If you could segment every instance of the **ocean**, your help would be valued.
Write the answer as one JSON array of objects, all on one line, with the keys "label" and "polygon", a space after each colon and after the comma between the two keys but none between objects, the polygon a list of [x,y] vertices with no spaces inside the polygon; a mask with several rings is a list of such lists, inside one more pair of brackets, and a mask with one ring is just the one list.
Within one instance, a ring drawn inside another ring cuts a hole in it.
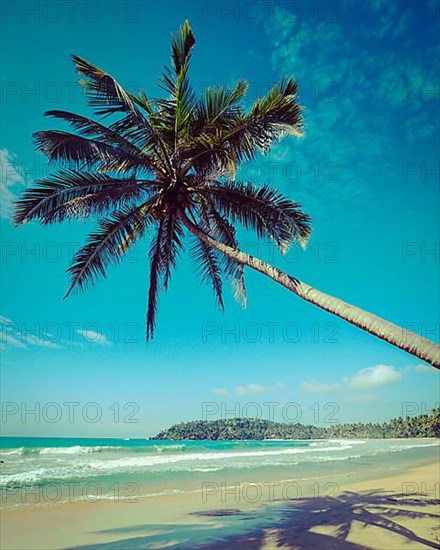
[{"label": "ocean", "polygon": [[166,441],[135,439],[45,438],[3,437],[0,441],[0,456],[1,462],[0,489],[2,507],[14,507],[57,504],[68,501],[85,500],[92,502],[99,500],[135,501],[140,497],[151,497],[203,491],[207,487],[233,486],[237,482],[287,480],[312,482],[317,480],[338,482],[349,475],[361,478],[363,473],[394,471],[401,463],[403,469],[412,463],[438,456],[440,445],[438,440],[417,439],[401,440],[324,440],[242,441]]}]

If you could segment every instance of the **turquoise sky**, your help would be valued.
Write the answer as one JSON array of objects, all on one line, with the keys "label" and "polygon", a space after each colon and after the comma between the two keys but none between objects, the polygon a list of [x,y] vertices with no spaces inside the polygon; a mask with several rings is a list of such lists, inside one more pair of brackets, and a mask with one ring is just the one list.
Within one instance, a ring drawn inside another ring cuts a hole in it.
[{"label": "turquoise sky", "polygon": [[[2,271],[2,435],[146,436],[177,421],[206,417],[206,403],[210,403],[211,419],[225,415],[225,406],[241,415],[271,417],[321,424],[327,420],[380,421],[399,415],[425,411],[439,401],[439,377],[433,368],[308,304],[261,276],[247,271],[248,307],[244,311],[229,295],[225,313],[218,312],[208,287],[201,287],[188,256],[183,256],[169,292],[161,297],[155,341],[146,346],[144,322],[148,284],[147,239],[89,293],[62,301],[69,281],[65,272],[73,253],[84,240],[93,222],[44,227],[33,223],[16,229],[9,220],[13,201],[24,188],[48,170],[43,158],[33,151],[31,136],[35,130],[57,128],[56,123],[42,115],[51,108],[89,114],[69,56],[74,52],[106,70],[131,90],[141,88],[149,95],[160,94],[156,81],[169,58],[169,37],[187,17],[198,39],[190,71],[197,91],[209,83],[233,83],[241,77],[250,81],[250,100],[256,99],[284,75],[295,76],[300,84],[307,133],[302,140],[288,139],[277,145],[270,155],[240,169],[237,177],[262,184],[267,182],[301,203],[314,220],[314,233],[305,253],[295,248],[282,258],[269,243],[257,242],[253,235],[241,232],[242,249],[268,260],[311,285],[439,341],[439,80],[434,60],[438,58],[438,3],[375,2],[94,2],[3,2],[1,43],[2,57],[1,207]],[[21,415],[26,409],[36,408],[36,415]],[[296,407],[282,408],[293,401],[302,412],[295,414]],[[68,402],[78,402],[70,416]]]}]

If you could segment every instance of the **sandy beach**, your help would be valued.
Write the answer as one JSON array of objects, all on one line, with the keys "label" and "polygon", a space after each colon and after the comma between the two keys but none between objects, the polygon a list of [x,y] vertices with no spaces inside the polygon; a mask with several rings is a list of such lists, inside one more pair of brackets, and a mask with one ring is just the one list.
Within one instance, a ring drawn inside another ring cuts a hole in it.
[{"label": "sandy beach", "polygon": [[[237,497],[237,491],[219,492],[203,499],[200,493],[140,499],[130,503],[104,501],[93,503],[77,502],[58,505],[5,510],[1,513],[2,549],[7,550],[17,549],[94,548],[106,549],[155,548],[246,548],[253,549],[288,548],[297,550],[326,549],[406,549],[438,548],[440,540],[439,489],[439,462],[431,460],[429,464],[384,477],[374,477],[374,472],[370,472],[371,479],[356,482],[348,476],[321,496],[313,493],[313,480],[298,481],[302,488],[310,488],[310,495],[304,490],[301,498],[281,498],[289,481],[276,486],[270,499],[263,498],[257,503],[249,490],[247,499]],[[290,497],[294,485],[290,482]]]}]

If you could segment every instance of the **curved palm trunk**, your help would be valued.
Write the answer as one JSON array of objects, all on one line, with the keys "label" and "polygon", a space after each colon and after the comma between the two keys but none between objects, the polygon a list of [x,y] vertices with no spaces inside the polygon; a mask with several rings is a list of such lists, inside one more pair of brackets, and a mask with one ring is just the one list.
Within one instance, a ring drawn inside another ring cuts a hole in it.
[{"label": "curved palm trunk", "polygon": [[323,309],[413,355],[440,370],[440,346],[433,342],[415,333],[406,330],[377,316],[313,288],[265,262],[248,254],[221,243],[211,237],[190,221],[184,212],[180,210],[178,214],[180,219],[189,231],[215,249],[240,263],[264,274],[305,300]]}]

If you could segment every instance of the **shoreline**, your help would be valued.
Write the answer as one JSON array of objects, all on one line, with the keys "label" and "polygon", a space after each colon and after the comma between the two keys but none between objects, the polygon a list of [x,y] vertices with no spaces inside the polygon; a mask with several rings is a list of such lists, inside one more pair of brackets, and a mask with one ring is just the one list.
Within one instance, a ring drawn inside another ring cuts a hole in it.
[{"label": "shoreline", "polygon": [[[328,448],[319,446],[306,449],[289,445],[274,451],[269,447],[264,451],[249,453],[240,449],[231,455],[233,462],[221,449],[217,462],[211,463],[216,457],[208,452],[194,453],[113,454],[101,459],[101,447],[93,448],[92,454],[79,452],[81,448],[71,447],[76,453],[55,452],[48,462],[44,454],[42,465],[46,470],[52,465],[63,474],[61,463],[66,465],[65,470],[69,476],[48,479],[42,483],[32,483],[32,479],[38,472],[31,458],[31,470],[27,472],[22,467],[28,463],[20,458],[22,471],[14,476],[10,486],[6,483],[6,470],[0,495],[1,506],[4,510],[60,506],[77,502],[89,505],[102,501],[123,500],[129,497],[146,499],[174,495],[190,496],[200,494],[205,483],[226,489],[233,487],[235,483],[252,485],[257,480],[264,483],[289,483],[316,481],[323,484],[327,480],[340,484],[374,478],[379,471],[381,477],[386,477],[396,471],[405,471],[410,467],[424,464],[440,451],[439,441],[423,442],[413,438],[408,446],[391,446],[384,455],[378,450],[383,448],[377,444],[363,454],[355,449],[366,449],[364,445],[358,447],[358,443],[368,443],[364,440],[350,440],[351,446],[340,449],[336,447],[330,455],[326,456]],[[89,455],[97,475],[102,467],[103,476],[81,475],[81,464],[89,465]],[[144,467],[131,473],[127,465],[127,459],[130,467],[139,462]],[[307,487],[300,487],[297,492],[305,495],[308,491]],[[77,462],[78,458],[85,456],[86,462]],[[343,444],[347,441],[337,440],[333,442]],[[105,475],[108,463],[110,473]],[[264,492],[269,492],[266,486]]]},{"label": "shoreline", "polygon": [[[275,491],[273,501],[263,500],[251,503],[249,499],[236,499],[237,493],[213,494],[204,503],[199,492],[143,498],[136,503],[117,503],[108,501],[63,503],[55,506],[36,506],[29,508],[5,509],[1,513],[2,535],[2,548],[9,550],[35,548],[48,549],[72,547],[120,549],[141,548],[160,548],[168,545],[172,548],[236,548],[256,548],[249,542],[256,537],[265,538],[264,548],[276,548],[274,540],[290,533],[298,545],[298,549],[317,547],[341,549],[350,548],[393,549],[438,548],[440,531],[436,529],[439,523],[439,468],[437,460],[432,459],[415,468],[400,468],[390,475],[377,474],[369,468],[369,479],[341,479],[334,494],[331,490],[321,496],[302,494],[300,498],[282,500]],[[341,539],[339,522],[343,519],[350,523],[345,540]],[[305,478],[304,486],[313,486],[313,478]],[[361,521],[364,516],[369,518],[366,527]],[[324,469],[321,478],[330,480]],[[403,492],[404,487],[413,490]],[[286,483],[277,488],[282,490]],[[70,531],[75,524],[75,532]]]}]

